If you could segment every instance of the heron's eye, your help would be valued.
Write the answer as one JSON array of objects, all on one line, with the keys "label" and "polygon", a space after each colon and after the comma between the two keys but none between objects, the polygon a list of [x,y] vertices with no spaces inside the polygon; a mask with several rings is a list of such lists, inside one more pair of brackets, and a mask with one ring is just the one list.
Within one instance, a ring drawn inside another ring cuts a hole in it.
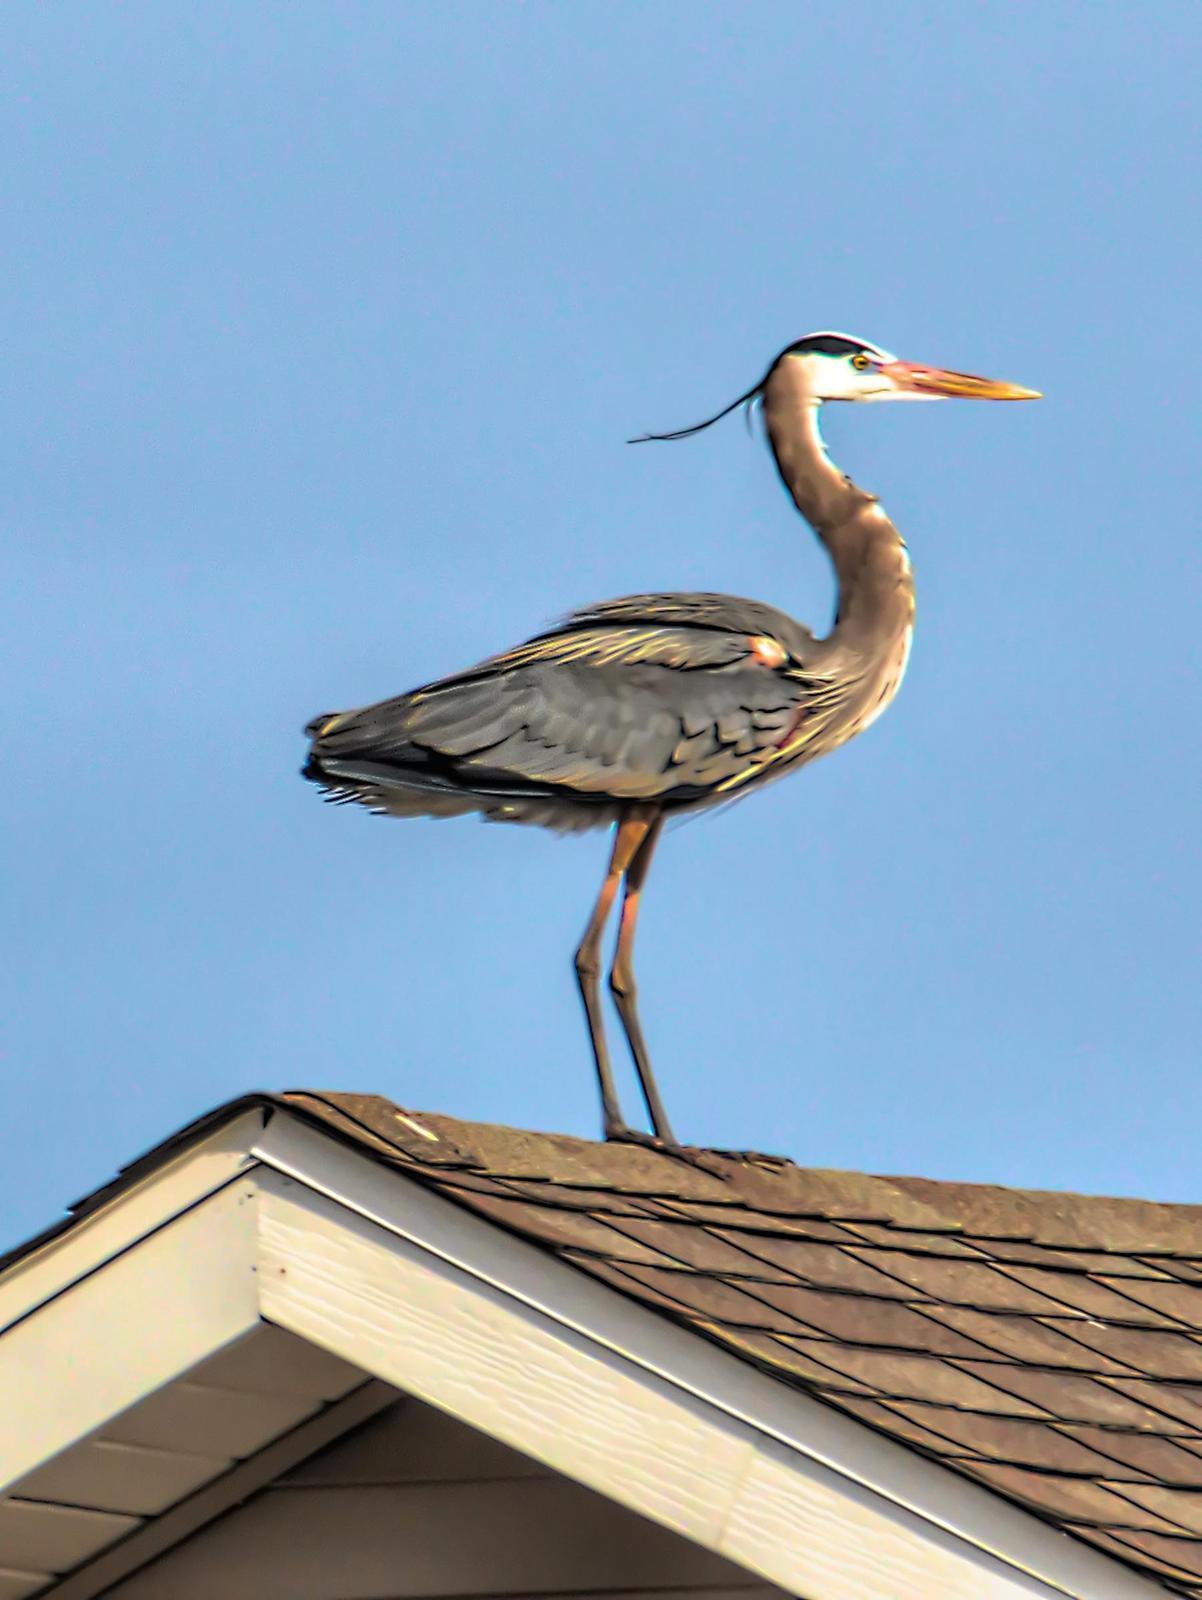
[{"label": "heron's eye", "polygon": [[861,372],[868,370],[872,364],[871,359],[865,352],[859,352],[851,357],[851,364],[854,369]]}]

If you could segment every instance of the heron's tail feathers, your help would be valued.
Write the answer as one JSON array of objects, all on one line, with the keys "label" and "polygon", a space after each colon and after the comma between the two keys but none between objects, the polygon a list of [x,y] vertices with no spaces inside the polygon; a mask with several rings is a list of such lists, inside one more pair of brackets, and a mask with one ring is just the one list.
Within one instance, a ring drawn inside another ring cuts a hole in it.
[{"label": "heron's tail feathers", "polygon": [[[305,729],[313,742],[302,776],[318,785],[331,803],[357,803],[376,813],[400,817],[450,817],[476,812],[493,821],[530,823],[565,831],[604,826],[613,820],[614,808],[603,795],[594,803],[568,803],[556,797],[546,785],[464,765],[454,747],[461,741],[469,749],[491,740],[492,732],[449,733],[442,740],[451,751],[414,743],[409,718],[413,708],[413,696],[354,711],[324,714],[313,719]],[[490,726],[497,713],[493,708],[483,720]]]},{"label": "heron's tail feathers", "polygon": [[357,710],[318,715],[305,728],[313,743],[302,775],[322,788],[332,802],[356,801],[376,811],[397,816],[450,816],[481,808],[482,797],[456,776],[454,761],[412,743],[405,730],[410,697]]},{"label": "heron's tail feathers", "polygon": [[375,760],[404,765],[415,755],[419,766],[422,759],[409,742],[405,725],[409,697],[399,697],[394,700],[356,710],[323,713],[310,720],[304,731],[312,741],[311,762],[341,761],[369,755]]},{"label": "heron's tail feathers", "polygon": [[361,798],[349,792],[368,784],[373,790],[383,783],[404,790],[450,787],[423,769],[428,765],[421,752],[411,747],[403,732],[403,717],[397,716],[398,702],[360,710],[321,713],[306,725],[305,732],[313,743],[302,775],[326,789],[331,799]]}]

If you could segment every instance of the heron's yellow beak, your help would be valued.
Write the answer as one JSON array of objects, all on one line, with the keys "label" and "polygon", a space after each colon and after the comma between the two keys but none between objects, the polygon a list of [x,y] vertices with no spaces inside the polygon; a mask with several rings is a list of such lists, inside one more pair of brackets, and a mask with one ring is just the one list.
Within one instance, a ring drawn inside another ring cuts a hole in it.
[{"label": "heron's yellow beak", "polygon": [[904,392],[933,397],[956,397],[989,400],[1029,400],[1043,397],[1038,391],[1002,381],[897,360],[882,365],[880,370]]}]

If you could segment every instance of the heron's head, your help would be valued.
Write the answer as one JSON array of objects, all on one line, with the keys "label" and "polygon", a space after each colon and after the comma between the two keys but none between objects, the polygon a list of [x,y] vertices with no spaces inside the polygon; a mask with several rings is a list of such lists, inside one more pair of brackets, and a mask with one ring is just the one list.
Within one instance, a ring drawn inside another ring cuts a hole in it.
[{"label": "heron's head", "polygon": [[713,416],[700,423],[668,433],[641,435],[629,443],[682,439],[702,431],[741,406],[750,407],[762,399],[775,376],[783,370],[801,381],[802,399],[816,406],[828,401],[931,400],[949,398],[1020,400],[1040,398],[1040,392],[1002,381],[904,361],[867,341],[829,330],[808,335],[784,349],[758,384]]},{"label": "heron's head", "polygon": [[1008,383],[900,360],[896,356],[864,340],[836,332],[818,332],[802,338],[784,350],[771,370],[787,364],[800,372],[807,395],[816,402],[843,401],[926,400],[949,398],[1016,400],[1039,398],[1039,392]]}]

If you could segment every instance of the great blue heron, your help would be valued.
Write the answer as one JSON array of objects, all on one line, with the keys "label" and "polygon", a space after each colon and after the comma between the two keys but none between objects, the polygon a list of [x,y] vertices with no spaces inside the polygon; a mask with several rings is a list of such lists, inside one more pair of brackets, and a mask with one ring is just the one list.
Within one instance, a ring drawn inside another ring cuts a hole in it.
[{"label": "great blue heron", "polygon": [[314,742],[304,774],[337,800],[356,801],[390,816],[450,816],[475,811],[492,820],[575,830],[616,825],[610,864],[575,958],[599,1084],[606,1138],[644,1138],[624,1123],[611,1071],[600,1006],[601,940],[620,887],[624,892],[610,983],[658,1142],[676,1145],[653,1075],[638,1016],[632,956],[640,896],[665,818],[723,803],[838,747],[876,720],[896,694],[906,666],[914,617],[914,587],[906,545],[874,496],[859,488],[830,461],[818,428],[824,401],[1038,398],[1036,390],[902,361],[865,340],[824,331],[799,340],[778,355],[762,380],[721,412],[696,426],[643,439],[680,439],[700,431],[741,406],[759,401],[779,473],[795,504],[830,554],[837,582],[837,620],[825,639],[767,604],[720,594],[656,593],[611,600],[573,612],[559,626],[461,673],[364,709],[318,716],[305,729]]}]

